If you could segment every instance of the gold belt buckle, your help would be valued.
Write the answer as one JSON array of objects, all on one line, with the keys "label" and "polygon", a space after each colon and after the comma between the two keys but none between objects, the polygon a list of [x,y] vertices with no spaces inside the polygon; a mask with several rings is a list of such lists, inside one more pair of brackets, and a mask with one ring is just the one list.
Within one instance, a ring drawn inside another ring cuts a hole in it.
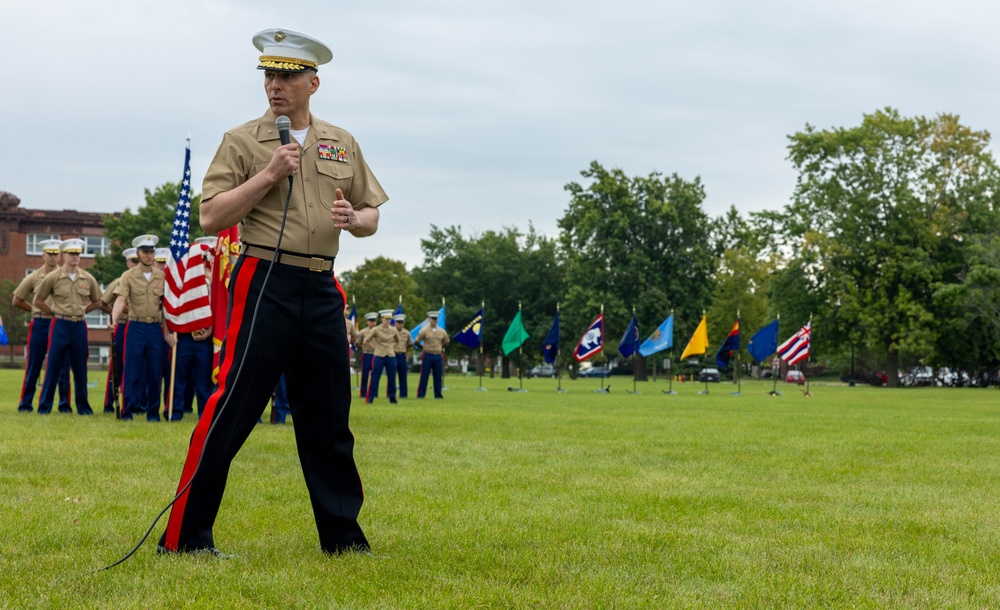
[{"label": "gold belt buckle", "polygon": [[315,257],[311,257],[309,260],[309,265],[308,269],[311,271],[322,272],[325,261],[324,259]]}]

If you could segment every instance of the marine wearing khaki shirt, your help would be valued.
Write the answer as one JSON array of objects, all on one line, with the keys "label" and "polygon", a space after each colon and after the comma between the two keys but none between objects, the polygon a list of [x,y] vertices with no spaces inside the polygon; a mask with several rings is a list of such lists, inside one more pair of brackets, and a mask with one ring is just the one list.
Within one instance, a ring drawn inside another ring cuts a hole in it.
[{"label": "marine wearing khaki shirt", "polygon": [[33,304],[33,298],[38,286],[48,273],[45,267],[41,267],[23,279],[14,292],[13,296],[29,304],[31,311],[33,317],[50,318],[52,316],[44,312]]},{"label": "marine wearing khaki shirt", "polygon": [[[341,229],[334,228],[330,220],[331,203],[336,199],[335,191],[338,187],[355,210],[364,207],[376,207],[387,201],[388,197],[369,168],[354,137],[347,131],[312,116],[305,143],[301,146],[299,170],[295,174],[288,214],[281,243],[283,251],[333,258],[338,253]],[[244,183],[267,166],[280,139],[275,124],[276,117],[269,109],[263,117],[248,122],[226,133],[204,179],[201,201],[207,201]],[[241,243],[272,249],[276,246],[289,184],[284,180],[268,192],[239,224]]]},{"label": "marine wearing khaki shirt", "polygon": [[136,320],[151,323],[160,323],[162,319],[165,273],[155,267],[150,268],[150,279],[147,280],[140,265],[122,274],[115,294],[123,299],[128,311],[128,317],[130,321]]},{"label": "marine wearing khaki shirt", "polygon": [[423,343],[423,351],[428,354],[441,354],[450,342],[450,340],[446,332],[437,326],[431,327],[428,324],[421,329],[416,338],[416,343]]},{"label": "marine wearing khaki shirt", "polygon": [[45,276],[36,289],[34,303],[37,308],[40,301],[46,302],[57,318],[61,316],[81,321],[87,312],[98,308],[101,296],[100,285],[94,277],[83,269],[77,268],[75,280],[71,278],[64,268],[60,268]]},{"label": "marine wearing khaki shirt", "polygon": [[371,345],[375,357],[395,357],[395,346],[399,338],[399,332],[392,326],[385,326],[379,325],[372,329],[365,341],[365,346]]},{"label": "marine wearing khaki shirt", "polygon": [[398,338],[395,344],[394,349],[396,355],[406,355],[408,351],[414,344],[413,339],[409,331],[404,328],[401,323],[395,327],[398,334]]}]

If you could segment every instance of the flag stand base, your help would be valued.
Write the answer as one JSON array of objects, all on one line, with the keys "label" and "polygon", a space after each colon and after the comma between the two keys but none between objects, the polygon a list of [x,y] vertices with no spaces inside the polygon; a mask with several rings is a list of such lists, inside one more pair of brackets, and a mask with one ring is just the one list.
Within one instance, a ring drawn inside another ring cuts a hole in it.
[{"label": "flag stand base", "polygon": [[637,390],[633,391],[626,390],[627,393],[632,394],[642,394],[642,392]]},{"label": "flag stand base", "polygon": [[678,392],[671,390],[663,390],[662,393],[668,395],[676,395],[679,393]]},{"label": "flag stand base", "polygon": [[484,392],[488,391],[488,389],[487,388],[479,387],[475,389],[475,391]]},{"label": "flag stand base", "polygon": [[734,396],[740,396],[742,395],[741,392],[737,391],[735,392],[731,392],[730,394]]},{"label": "flag stand base", "polygon": [[565,389],[560,387],[556,389],[557,393],[568,393],[568,390]]},{"label": "flag stand base", "polygon": [[782,396],[782,393],[778,391],[775,390],[773,391],[768,392],[768,395],[773,396]]},{"label": "flag stand base", "polygon": [[527,393],[528,391],[527,389],[519,388],[515,388],[512,386],[508,386],[508,391],[511,392],[516,392]]},{"label": "flag stand base", "polygon": [[697,393],[700,395],[706,395],[710,392],[707,390],[702,390]]},{"label": "flag stand base", "polygon": [[592,393],[610,393],[610,386],[606,387],[608,388],[594,389]]}]

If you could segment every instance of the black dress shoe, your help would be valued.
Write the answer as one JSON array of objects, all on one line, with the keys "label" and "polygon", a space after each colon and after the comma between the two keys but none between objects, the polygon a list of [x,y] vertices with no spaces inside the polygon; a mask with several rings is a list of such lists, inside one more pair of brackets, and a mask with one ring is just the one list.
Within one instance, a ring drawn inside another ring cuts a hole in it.
[{"label": "black dress shoe", "polygon": [[210,555],[221,560],[227,560],[233,558],[233,555],[225,553],[214,547],[205,547],[193,549],[186,549],[173,551],[169,550],[162,546],[157,545],[157,554],[176,554],[199,555]]}]

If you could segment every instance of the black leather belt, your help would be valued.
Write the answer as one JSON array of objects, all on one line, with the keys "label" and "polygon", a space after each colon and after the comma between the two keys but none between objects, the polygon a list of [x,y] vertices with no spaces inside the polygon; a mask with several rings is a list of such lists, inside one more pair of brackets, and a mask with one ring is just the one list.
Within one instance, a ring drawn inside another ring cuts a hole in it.
[{"label": "black leather belt", "polygon": [[[283,252],[279,254],[277,261],[280,264],[309,269],[307,270],[318,272],[329,272],[333,270],[334,258],[313,257],[291,254]],[[274,250],[267,248],[247,244],[243,244],[240,249],[240,253],[249,256],[266,260],[271,260],[274,256]]]}]

